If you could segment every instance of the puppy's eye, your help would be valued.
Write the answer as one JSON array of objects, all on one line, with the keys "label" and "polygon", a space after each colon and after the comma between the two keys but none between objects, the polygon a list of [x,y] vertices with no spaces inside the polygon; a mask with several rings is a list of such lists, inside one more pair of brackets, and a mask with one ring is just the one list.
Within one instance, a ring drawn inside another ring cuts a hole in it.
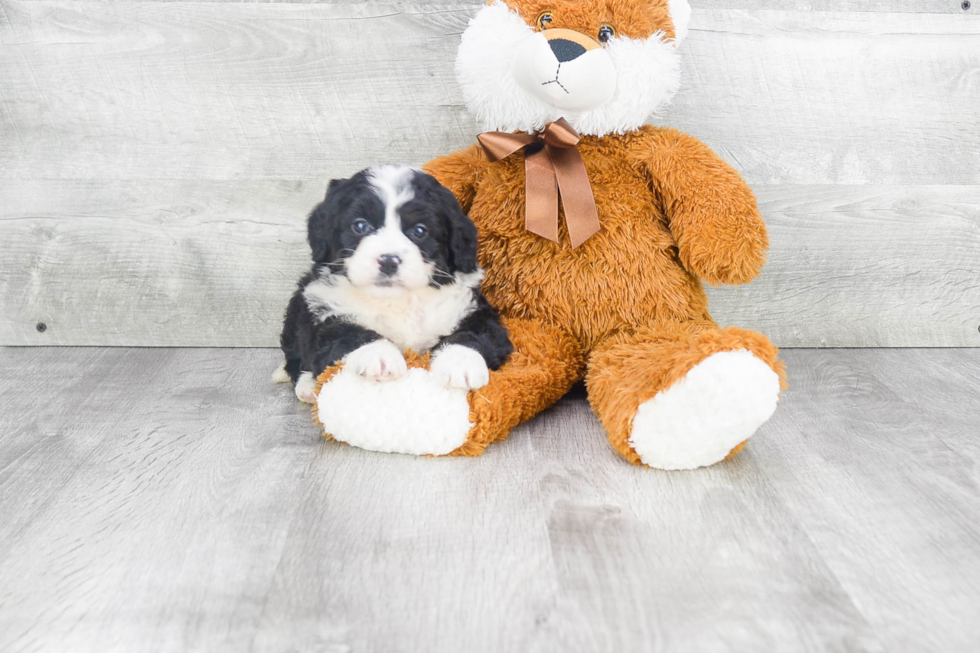
[{"label": "puppy's eye", "polygon": [[539,29],[544,30],[548,29],[554,21],[554,16],[552,12],[544,12],[538,17],[536,22]]},{"label": "puppy's eye", "polygon": [[602,43],[606,43],[616,37],[616,30],[610,25],[602,25],[599,30],[598,36],[598,40]]},{"label": "puppy's eye", "polygon": [[352,223],[352,228],[353,232],[359,235],[363,235],[369,233],[372,229],[370,224],[366,220],[360,219]]},{"label": "puppy's eye", "polygon": [[416,224],[409,232],[412,237],[418,240],[424,239],[428,234],[428,230],[426,226],[422,224]]}]

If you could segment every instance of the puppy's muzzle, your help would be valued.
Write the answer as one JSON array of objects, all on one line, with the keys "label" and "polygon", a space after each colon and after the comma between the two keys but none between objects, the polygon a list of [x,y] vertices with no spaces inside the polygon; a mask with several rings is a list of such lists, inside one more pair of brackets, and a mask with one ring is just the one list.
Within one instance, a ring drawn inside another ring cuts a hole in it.
[{"label": "puppy's muzzle", "polygon": [[401,258],[396,255],[390,254],[379,256],[378,261],[379,270],[382,275],[389,277],[394,276],[397,272],[402,262]]}]

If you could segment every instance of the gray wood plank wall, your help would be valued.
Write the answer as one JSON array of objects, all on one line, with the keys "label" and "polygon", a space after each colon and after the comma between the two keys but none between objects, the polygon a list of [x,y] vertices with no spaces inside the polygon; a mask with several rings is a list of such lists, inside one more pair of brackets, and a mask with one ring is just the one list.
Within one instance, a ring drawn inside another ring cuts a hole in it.
[{"label": "gray wood plank wall", "polygon": [[[458,1],[274,3],[0,0],[0,345],[273,346],[290,287],[307,262],[302,223],[329,179],[381,161],[421,162],[472,142],[479,127],[465,111],[451,68],[459,35],[480,3]],[[719,321],[763,330],[780,346],[980,346],[980,3],[965,11],[959,1],[805,0],[700,0],[684,50],[684,86],[671,107],[655,121],[684,129],[706,141],[742,172],[756,188],[774,239],[770,262],[760,280],[740,288],[711,289],[713,311]]]}]

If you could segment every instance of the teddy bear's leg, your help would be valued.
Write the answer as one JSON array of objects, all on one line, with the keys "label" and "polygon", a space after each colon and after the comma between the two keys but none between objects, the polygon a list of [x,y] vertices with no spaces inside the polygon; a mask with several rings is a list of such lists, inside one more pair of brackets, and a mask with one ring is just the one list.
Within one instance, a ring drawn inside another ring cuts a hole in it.
[{"label": "teddy bear's leg", "polygon": [[427,371],[428,357],[408,356],[409,370],[401,379],[380,383],[366,380],[339,367],[329,368],[319,378],[318,396],[314,414],[326,434],[334,439],[369,450],[420,455],[481,455],[489,443],[504,439],[514,426],[533,417],[562,397],[581,376],[584,366],[580,348],[572,337],[559,329],[530,320],[504,319],[516,351],[499,370],[491,372],[488,386],[472,391],[444,387]]},{"label": "teddy bear's leg", "polygon": [[559,400],[583,376],[584,360],[579,345],[570,335],[559,329],[533,320],[505,319],[515,351],[501,369],[491,373],[489,385],[470,393],[470,417],[474,425],[465,443],[451,455],[480,455],[488,444],[505,439],[512,428],[530,419]]},{"label": "teddy bear's leg", "polygon": [[664,325],[616,335],[597,347],[589,357],[587,379],[590,401],[614,448],[629,461],[660,469],[690,469],[712,465],[737,453],[758,428],[773,415],[785,375],[776,349],[762,334],[735,328],[720,329],[710,323]]}]

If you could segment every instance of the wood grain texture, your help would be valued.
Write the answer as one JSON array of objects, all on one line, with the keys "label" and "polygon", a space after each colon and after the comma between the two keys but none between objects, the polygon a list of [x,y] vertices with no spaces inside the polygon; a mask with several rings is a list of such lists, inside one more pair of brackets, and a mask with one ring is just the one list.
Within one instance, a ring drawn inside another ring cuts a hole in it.
[{"label": "wood grain texture", "polygon": [[871,13],[809,13],[789,11],[725,11],[701,12],[686,47],[682,89],[661,121],[703,138],[754,183],[874,185],[913,184],[980,184],[980,132],[974,127],[980,119],[980,80],[975,73],[980,64],[980,16]]},{"label": "wood grain texture", "polygon": [[[155,181],[107,182],[86,180],[39,183],[0,193],[0,224],[7,245],[0,252],[0,293],[9,307],[0,316],[0,342],[41,345],[276,346],[286,301],[296,280],[309,264],[303,219],[324,191],[320,182],[218,182]],[[799,187],[771,186],[757,189],[773,238],[770,261],[759,279],[744,287],[709,289],[713,312],[718,322],[759,329],[781,346],[912,346],[923,344],[980,345],[980,277],[974,272],[980,245],[980,187]],[[69,270],[91,270],[88,274],[69,274]]]},{"label": "wood grain texture", "polygon": [[[472,142],[480,127],[466,114],[452,70],[459,34],[474,11],[472,7],[439,10],[422,6],[247,4],[185,3],[177,11],[167,3],[117,4],[4,0],[1,117],[10,142],[0,153],[0,175],[7,179],[91,178],[96,179],[325,179],[383,161],[419,163]],[[684,52],[683,89],[661,120],[701,137],[739,167],[752,183],[839,184],[980,184],[979,80],[970,72],[980,66],[980,52],[972,45],[980,35],[980,16],[715,10],[699,12]]]},{"label": "wood grain texture", "polygon": [[974,1],[969,8],[963,8],[963,0],[917,0],[906,2],[891,0],[689,0],[695,11],[702,9],[775,10],[789,10],[823,12],[849,11],[854,12],[903,13],[948,13],[970,15],[978,9]]},{"label": "wood grain texture", "polygon": [[308,413],[268,391],[268,369],[273,354],[212,351],[0,350],[0,388],[4,409],[0,418],[0,583],[0,651],[247,650],[253,634],[242,626],[257,621],[305,484],[304,476],[317,452],[311,441]]},{"label": "wood grain texture", "polygon": [[[0,287],[8,307],[0,316],[0,342],[67,345],[277,346],[286,304],[300,275],[310,268],[309,249],[305,241],[305,216],[323,194],[324,184],[269,181],[233,182],[136,181],[132,182],[80,181],[54,184],[44,181],[45,193],[15,191],[6,195],[11,212],[0,219],[7,246],[0,250]],[[94,274],[76,275],[69,270],[99,270]],[[5,219],[29,210],[34,217]],[[38,322],[46,325],[43,334],[36,331]]]},{"label": "wood grain texture", "polygon": [[[465,110],[451,69],[458,38],[478,4],[450,1],[319,3],[88,2],[0,0],[0,288],[0,344],[199,346],[270,346],[274,343],[284,302],[306,258],[301,223],[328,179],[383,161],[418,163],[471,142],[478,127]],[[764,0],[700,2],[684,53],[684,87],[661,121],[700,136],[742,171],[756,188],[774,236],[771,263],[761,279],[745,288],[710,291],[718,321],[761,329],[782,346],[980,346],[980,288],[975,270],[980,196],[980,70],[980,14],[943,14],[939,2],[906,3],[892,11],[874,0],[820,4],[821,12],[803,1],[775,6]]]},{"label": "wood grain texture", "polygon": [[980,186],[807,186],[768,186],[756,188],[772,240],[769,262],[758,279],[742,287],[708,288],[712,313],[719,322],[753,328],[771,335],[780,347],[833,347],[945,345],[980,346],[980,280],[976,263],[980,258]]},{"label": "wood grain texture", "polygon": [[[962,625],[980,620],[980,602],[968,586],[980,581],[980,526],[975,519],[962,517],[980,512],[976,456],[950,445],[976,440],[980,400],[975,381],[966,383],[955,370],[976,370],[980,364],[974,352],[914,352],[861,350],[830,357],[802,351],[793,369],[803,372],[793,395],[797,403],[793,427],[801,441],[792,451],[784,451],[785,469],[766,468],[784,503],[792,511],[837,578],[881,638],[885,650],[976,650],[980,644],[980,635]],[[754,454],[764,459],[775,441],[768,438]],[[917,605],[915,616],[903,611],[908,599]],[[945,388],[944,396],[923,388]]]},{"label": "wood grain texture", "polygon": [[[903,3],[886,0],[690,0],[691,5],[695,11],[717,9],[749,9],[815,11],[845,11],[899,13],[969,13],[973,8],[964,8],[961,0],[919,0]],[[480,7],[482,2],[471,0],[389,0],[384,3],[384,7],[395,8],[403,7],[447,9]],[[253,0],[258,3],[264,2],[298,4],[311,3],[333,5],[375,4],[378,0]],[[125,2],[181,2],[185,0],[116,0],[117,4]],[[232,0],[206,0],[216,2],[229,2]]]},{"label": "wood grain texture", "polygon": [[471,8],[442,10],[406,5],[389,8],[377,3],[345,5],[186,3],[113,4],[4,0],[6,17],[0,87],[4,88],[2,120],[12,142],[0,151],[0,175],[8,179],[67,178],[118,179],[326,179],[384,161],[421,162],[475,138],[475,123],[466,117],[452,69],[460,34],[473,13]]},{"label": "wood grain texture", "polygon": [[570,396],[478,459],[431,459],[370,453],[323,440],[287,388],[267,384],[279,352],[260,350],[160,350],[0,348],[0,597],[0,649],[7,651],[474,651],[934,651],[973,653],[980,643],[974,625],[980,617],[980,495],[975,420],[980,411],[980,350],[796,350],[785,353],[794,382],[776,415],[739,458],[706,470],[669,474],[629,466],[611,450],[582,396]]}]

